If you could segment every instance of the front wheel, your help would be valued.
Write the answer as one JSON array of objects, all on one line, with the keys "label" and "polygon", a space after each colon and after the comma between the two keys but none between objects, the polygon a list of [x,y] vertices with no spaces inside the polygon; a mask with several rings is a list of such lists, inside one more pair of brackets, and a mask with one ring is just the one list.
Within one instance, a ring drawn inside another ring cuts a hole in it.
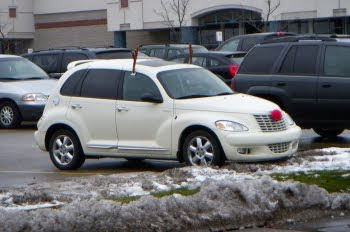
[{"label": "front wheel", "polygon": [[21,121],[21,116],[17,106],[14,103],[10,102],[5,102],[0,104],[0,128],[8,129],[12,129],[17,127],[20,125]]},{"label": "front wheel", "polygon": [[55,166],[59,169],[64,170],[72,170],[77,169],[81,167],[85,161],[85,156],[82,149],[77,137],[71,132],[66,130],[60,130],[55,132],[52,137],[50,141],[49,150],[51,160]]},{"label": "front wheel", "polygon": [[313,129],[316,133],[322,137],[326,137],[330,138],[331,137],[335,137],[341,134],[342,132],[343,134],[344,129],[342,128],[313,128]]},{"label": "front wheel", "polygon": [[219,146],[218,142],[215,137],[214,137],[209,133],[205,131],[196,131],[189,134],[185,140],[183,147],[183,155],[184,159],[188,165],[193,166],[200,166],[198,165],[211,166],[222,165],[224,162],[224,157]]}]

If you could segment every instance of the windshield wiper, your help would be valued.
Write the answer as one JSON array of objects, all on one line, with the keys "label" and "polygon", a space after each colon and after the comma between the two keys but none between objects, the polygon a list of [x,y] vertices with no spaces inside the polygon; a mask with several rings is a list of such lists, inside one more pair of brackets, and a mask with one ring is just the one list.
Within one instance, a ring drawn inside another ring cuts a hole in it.
[{"label": "windshield wiper", "polygon": [[214,96],[222,96],[235,94],[231,92],[222,92],[224,93],[220,93]]},{"label": "windshield wiper", "polygon": [[175,99],[186,99],[195,98],[199,98],[210,97],[210,95],[202,95],[196,94],[198,95],[190,95],[177,98]]}]

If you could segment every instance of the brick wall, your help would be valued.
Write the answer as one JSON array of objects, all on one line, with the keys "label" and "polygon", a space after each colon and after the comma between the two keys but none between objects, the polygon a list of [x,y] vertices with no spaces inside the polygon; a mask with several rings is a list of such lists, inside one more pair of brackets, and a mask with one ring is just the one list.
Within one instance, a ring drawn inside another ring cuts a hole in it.
[{"label": "brick wall", "polygon": [[169,43],[170,41],[169,34],[170,34],[169,30],[163,30],[159,31],[128,31],[126,34],[127,47],[130,48],[134,48],[140,45],[155,44],[160,44]]}]

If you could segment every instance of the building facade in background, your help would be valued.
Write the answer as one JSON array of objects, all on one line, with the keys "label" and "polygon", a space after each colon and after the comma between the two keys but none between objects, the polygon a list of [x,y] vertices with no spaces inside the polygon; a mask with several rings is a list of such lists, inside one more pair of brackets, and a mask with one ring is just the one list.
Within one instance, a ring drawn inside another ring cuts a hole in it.
[{"label": "building facade in background", "polygon": [[[159,14],[164,11],[161,5],[161,0],[24,0],[0,0],[0,40],[2,45],[0,52],[21,53],[26,52],[29,47],[36,50],[70,46],[91,47],[110,46],[108,45],[135,47],[141,44],[162,43],[167,43],[175,39],[169,28],[169,23]],[[217,30],[223,32],[224,39],[241,34],[259,32],[261,28],[261,21],[266,20],[268,6],[265,0],[190,0],[181,33],[182,42],[200,43],[209,47],[217,47],[216,34]],[[350,34],[350,0],[280,0],[280,6],[273,12],[264,30],[269,31],[287,31],[299,33],[340,34]],[[176,15],[170,13],[170,21],[177,27]],[[271,0],[273,7],[279,0]],[[167,4],[170,0],[162,0]]]}]

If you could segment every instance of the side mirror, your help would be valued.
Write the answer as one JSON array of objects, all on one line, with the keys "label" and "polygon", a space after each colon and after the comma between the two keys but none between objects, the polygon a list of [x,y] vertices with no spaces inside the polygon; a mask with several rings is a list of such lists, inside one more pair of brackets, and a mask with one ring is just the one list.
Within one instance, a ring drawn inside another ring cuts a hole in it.
[{"label": "side mirror", "polygon": [[141,100],[145,102],[156,103],[163,103],[163,100],[161,96],[154,96],[154,95],[150,93],[146,93],[141,96]]},{"label": "side mirror", "polygon": [[60,73],[50,73],[49,76],[50,78],[59,79],[61,79],[59,78],[63,75]]}]

